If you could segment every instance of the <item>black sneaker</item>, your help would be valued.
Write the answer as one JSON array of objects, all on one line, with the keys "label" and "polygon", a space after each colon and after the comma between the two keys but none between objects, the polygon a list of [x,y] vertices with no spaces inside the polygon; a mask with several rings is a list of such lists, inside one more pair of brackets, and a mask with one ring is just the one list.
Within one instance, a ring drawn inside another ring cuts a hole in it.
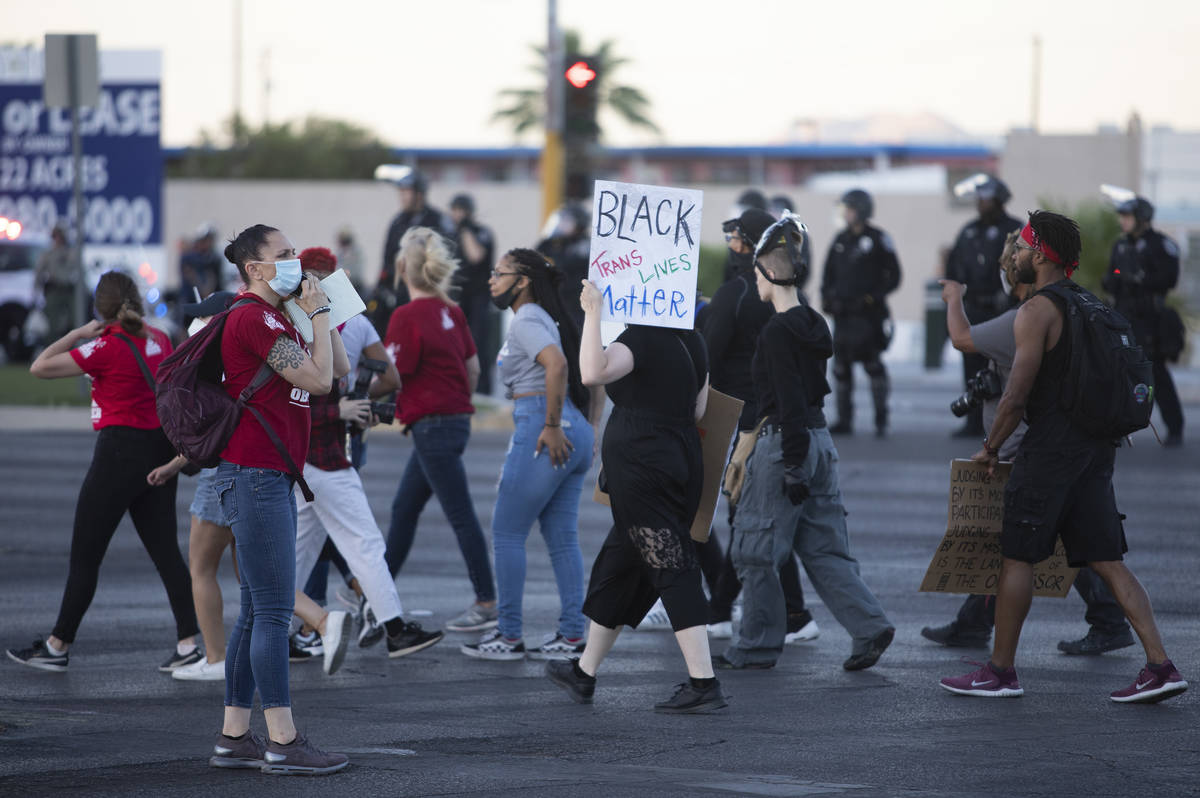
[{"label": "black sneaker", "polygon": [[757,663],[747,662],[739,664],[730,660],[723,654],[712,655],[711,660],[714,668],[725,670],[741,670],[745,669],[758,670],[770,669],[774,667],[775,662],[767,663]]},{"label": "black sneaker", "polygon": [[924,627],[921,631],[921,635],[927,639],[946,647],[977,648],[986,648],[989,644],[991,633],[987,631],[969,631],[960,629],[954,621],[943,626],[937,627]]},{"label": "black sneaker", "polygon": [[58,655],[52,654],[47,648],[44,640],[36,640],[30,647],[22,649],[8,649],[7,654],[9,658],[16,662],[38,669],[55,672],[64,672],[68,669],[69,652]]},{"label": "black sneaker", "polygon": [[709,712],[723,708],[727,706],[727,702],[722,693],[719,682],[714,680],[713,686],[702,688],[695,688],[689,680],[676,686],[676,691],[670,699],[655,704],[655,710],[664,713],[685,714]]},{"label": "black sneaker", "polygon": [[361,648],[368,648],[382,640],[385,634],[385,628],[378,622],[372,609],[364,596],[361,600],[358,616],[361,622],[357,645]]},{"label": "black sneaker", "polygon": [[1091,628],[1085,637],[1078,640],[1068,641],[1059,641],[1058,650],[1068,655],[1096,655],[1134,645],[1136,641],[1130,629],[1126,628],[1117,633],[1104,633]]},{"label": "black sneaker", "polygon": [[434,645],[443,639],[445,633],[441,631],[425,631],[419,623],[407,622],[400,634],[393,636],[388,634],[387,641],[388,657],[396,658],[417,652]]},{"label": "black sneaker", "polygon": [[890,626],[871,640],[866,651],[851,655],[843,664],[844,670],[853,671],[867,669],[875,664],[894,639],[895,629]]},{"label": "black sneaker", "polygon": [[162,672],[171,672],[179,668],[199,662],[204,656],[198,646],[188,653],[181,655],[175,652],[158,668]]},{"label": "black sneaker", "polygon": [[579,674],[575,671],[579,659],[557,659],[547,661],[545,671],[548,678],[565,691],[579,704],[591,704],[593,700],[597,678]]},{"label": "black sneaker", "polygon": [[247,732],[241,739],[230,738],[222,733],[218,735],[209,764],[213,767],[235,769],[261,769],[264,763],[263,757],[266,747],[265,741],[251,732]]},{"label": "black sneaker", "polygon": [[323,658],[324,649],[319,637],[315,632],[310,636],[306,637],[298,633],[289,636],[289,662],[294,663],[314,661],[318,658]]},{"label": "black sneaker", "polygon": [[311,744],[298,732],[293,741],[285,745],[269,740],[263,756],[262,772],[267,774],[288,775],[327,775],[343,769],[348,765],[348,757],[342,754],[332,754],[322,751]]}]

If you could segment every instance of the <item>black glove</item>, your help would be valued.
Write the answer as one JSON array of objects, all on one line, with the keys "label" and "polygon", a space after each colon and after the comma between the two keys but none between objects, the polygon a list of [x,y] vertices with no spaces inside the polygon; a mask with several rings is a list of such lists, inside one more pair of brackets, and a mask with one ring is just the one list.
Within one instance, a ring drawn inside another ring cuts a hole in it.
[{"label": "black glove", "polygon": [[810,495],[809,488],[801,473],[801,468],[796,466],[786,466],[783,481],[784,491],[791,503],[795,506],[802,504]]}]

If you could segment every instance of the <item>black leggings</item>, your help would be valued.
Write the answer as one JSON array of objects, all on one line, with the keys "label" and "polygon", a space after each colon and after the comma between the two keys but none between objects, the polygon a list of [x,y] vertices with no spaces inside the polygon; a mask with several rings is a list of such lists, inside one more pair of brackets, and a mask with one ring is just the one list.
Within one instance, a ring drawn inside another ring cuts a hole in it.
[{"label": "black leggings", "polygon": [[152,560],[166,589],[176,623],[178,640],[199,633],[192,598],[189,570],[180,551],[177,537],[176,500],[177,478],[157,487],[149,485],[146,478],[150,471],[172,459],[176,454],[160,429],[148,430],[112,425],[101,430],[97,439],[92,463],[81,487],[77,503],[70,554],[69,574],[53,636],[67,643],[73,642],[79,626],[95,594],[100,567],[110,542],[122,518],[127,510],[144,547]]}]

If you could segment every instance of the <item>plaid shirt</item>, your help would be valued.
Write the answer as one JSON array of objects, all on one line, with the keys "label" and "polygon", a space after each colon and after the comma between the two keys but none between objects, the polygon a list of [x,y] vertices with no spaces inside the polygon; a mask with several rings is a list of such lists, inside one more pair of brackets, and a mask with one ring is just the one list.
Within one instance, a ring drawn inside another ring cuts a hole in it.
[{"label": "plaid shirt", "polygon": [[312,422],[310,442],[306,462],[325,471],[343,470],[352,467],[346,456],[347,423],[340,417],[339,401],[342,395],[336,380],[330,393],[322,396],[310,395],[310,407]]}]

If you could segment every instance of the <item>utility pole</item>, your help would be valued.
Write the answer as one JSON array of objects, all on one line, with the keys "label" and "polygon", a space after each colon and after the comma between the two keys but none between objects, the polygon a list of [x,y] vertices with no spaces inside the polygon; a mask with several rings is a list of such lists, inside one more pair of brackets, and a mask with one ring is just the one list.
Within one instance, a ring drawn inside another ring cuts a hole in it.
[{"label": "utility pole", "polygon": [[242,37],[242,0],[233,0],[233,74],[232,97],[233,101],[232,126],[233,142],[236,146],[240,132],[242,121],[242,74],[243,60]]},{"label": "utility pole", "polygon": [[272,89],[271,74],[271,51],[269,47],[263,50],[261,57],[262,85],[262,121],[264,126],[269,123],[270,117],[270,97]]},{"label": "utility pole", "polygon": [[1031,127],[1034,133],[1039,132],[1040,122],[1041,69],[1041,54],[1042,44],[1040,36],[1034,34],[1033,42],[1032,84],[1031,97]]},{"label": "utility pole", "polygon": [[562,37],[558,27],[557,10],[557,0],[547,0],[548,8],[545,138],[541,161],[541,176],[543,199],[543,222],[562,204],[564,188],[563,111],[564,106],[563,49]]}]

